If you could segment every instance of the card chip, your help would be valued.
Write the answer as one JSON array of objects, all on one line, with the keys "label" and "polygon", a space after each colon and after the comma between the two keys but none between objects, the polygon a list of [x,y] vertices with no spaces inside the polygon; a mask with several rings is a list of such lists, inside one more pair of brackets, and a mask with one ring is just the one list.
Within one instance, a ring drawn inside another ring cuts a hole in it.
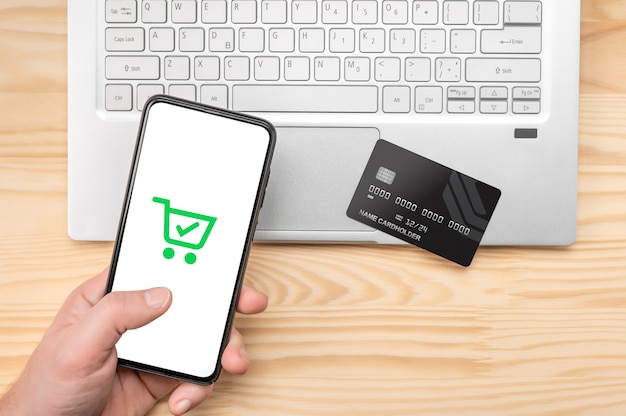
[{"label": "card chip", "polygon": [[396,175],[396,172],[393,171],[384,167],[380,167],[376,175],[376,179],[386,184],[391,185],[392,185]]}]

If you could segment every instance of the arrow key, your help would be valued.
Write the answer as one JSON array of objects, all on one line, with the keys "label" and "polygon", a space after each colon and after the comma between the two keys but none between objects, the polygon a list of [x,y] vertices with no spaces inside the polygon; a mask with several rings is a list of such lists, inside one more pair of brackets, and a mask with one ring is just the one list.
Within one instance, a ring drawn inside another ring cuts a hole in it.
[{"label": "arrow key", "polygon": [[480,99],[508,99],[508,87],[495,87],[488,86],[480,88]]},{"label": "arrow key", "polygon": [[469,114],[475,112],[475,102],[472,100],[449,100],[447,107],[448,113],[462,113]]},{"label": "arrow key", "polygon": [[507,113],[508,109],[508,102],[505,100],[482,100],[480,104],[480,112],[484,114],[503,114]]},{"label": "arrow key", "polygon": [[540,113],[541,107],[540,101],[513,101],[513,113],[518,114],[536,114]]}]

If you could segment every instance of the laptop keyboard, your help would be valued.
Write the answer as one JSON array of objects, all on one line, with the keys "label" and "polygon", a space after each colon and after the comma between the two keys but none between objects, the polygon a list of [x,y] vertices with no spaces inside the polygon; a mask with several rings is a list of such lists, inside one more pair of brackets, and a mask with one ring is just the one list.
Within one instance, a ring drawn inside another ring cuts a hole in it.
[{"label": "laptop keyboard", "polygon": [[104,52],[98,56],[104,67],[100,80],[100,108],[113,114],[139,111],[151,95],[164,93],[238,111],[257,112],[334,113],[513,114],[537,114],[541,113],[542,5],[541,1],[456,0],[450,1],[292,0],[102,0],[99,31]]}]

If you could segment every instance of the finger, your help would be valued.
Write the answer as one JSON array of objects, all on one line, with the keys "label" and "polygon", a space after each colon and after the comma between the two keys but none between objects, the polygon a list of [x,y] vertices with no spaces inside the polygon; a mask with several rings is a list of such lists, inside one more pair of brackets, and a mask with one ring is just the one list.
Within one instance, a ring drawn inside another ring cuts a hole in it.
[{"label": "finger", "polygon": [[235,374],[242,374],[246,373],[249,367],[249,360],[242,335],[233,327],[229,341],[222,356],[221,362],[224,369],[230,373]]},{"label": "finger", "polygon": [[77,288],[79,292],[85,300],[89,302],[91,306],[95,305],[105,294],[106,286],[108,279],[110,267],[107,267],[97,275],[83,283]]},{"label": "finger", "polygon": [[55,320],[55,324],[63,325],[69,323],[73,323],[79,321],[105,294],[106,284],[108,276],[108,268],[84,282],[74,289],[63,304]]},{"label": "finger", "polygon": [[170,396],[168,403],[169,409],[172,414],[176,416],[182,415],[186,413],[197,406],[209,397],[213,389],[213,385],[205,386],[197,385],[189,383],[183,383],[175,389]]},{"label": "finger", "polygon": [[157,400],[160,400],[170,394],[175,388],[179,386],[182,382],[174,378],[170,378],[155,374],[139,371],[132,370],[121,367],[117,369],[118,373],[126,372],[136,373],[140,380],[148,390],[153,398]]},{"label": "finger", "polygon": [[141,291],[123,292],[111,292],[99,301],[78,325],[77,329],[83,333],[82,338],[86,344],[84,348],[92,348],[98,351],[111,350],[115,345],[123,333],[130,329],[138,328],[147,324],[162,315],[170,307],[172,299],[171,292],[166,288],[161,287]]},{"label": "finger", "polygon": [[268,304],[268,297],[264,293],[257,290],[251,287],[244,285],[241,291],[237,307],[237,311],[244,314],[255,314],[263,312],[267,308]]}]

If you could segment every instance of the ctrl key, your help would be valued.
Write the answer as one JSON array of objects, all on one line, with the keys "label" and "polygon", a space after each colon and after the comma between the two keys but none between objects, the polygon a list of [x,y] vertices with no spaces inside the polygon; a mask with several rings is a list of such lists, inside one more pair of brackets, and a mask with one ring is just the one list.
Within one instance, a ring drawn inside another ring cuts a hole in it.
[{"label": "ctrl key", "polygon": [[105,86],[105,109],[109,111],[132,111],[132,86],[125,84],[110,84]]}]

